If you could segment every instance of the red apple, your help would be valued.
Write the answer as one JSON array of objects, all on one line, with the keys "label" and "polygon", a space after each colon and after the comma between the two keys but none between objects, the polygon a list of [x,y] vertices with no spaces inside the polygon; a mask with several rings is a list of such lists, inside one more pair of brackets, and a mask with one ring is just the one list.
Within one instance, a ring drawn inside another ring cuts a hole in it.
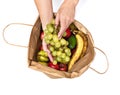
[{"label": "red apple", "polygon": [[43,50],[42,44],[39,48],[39,50]]},{"label": "red apple", "polygon": [[49,62],[48,65],[50,67],[58,70],[59,69],[59,65],[57,64],[55,65],[51,62]]},{"label": "red apple", "polygon": [[67,71],[67,65],[65,64],[60,63],[59,66],[59,70],[62,71]]},{"label": "red apple", "polygon": [[44,36],[44,32],[42,30],[40,34],[40,39],[43,40]]},{"label": "red apple", "polygon": [[69,38],[71,36],[71,32],[70,28],[67,28],[65,32],[66,32],[66,34],[65,38]]}]

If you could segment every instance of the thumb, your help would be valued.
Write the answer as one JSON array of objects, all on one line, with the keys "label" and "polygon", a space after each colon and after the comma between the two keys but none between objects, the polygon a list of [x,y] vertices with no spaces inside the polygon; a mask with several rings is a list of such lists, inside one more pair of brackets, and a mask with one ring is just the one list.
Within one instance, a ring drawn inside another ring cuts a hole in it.
[{"label": "thumb", "polygon": [[58,37],[61,38],[65,30],[63,27],[61,27],[59,33],[58,32]]}]

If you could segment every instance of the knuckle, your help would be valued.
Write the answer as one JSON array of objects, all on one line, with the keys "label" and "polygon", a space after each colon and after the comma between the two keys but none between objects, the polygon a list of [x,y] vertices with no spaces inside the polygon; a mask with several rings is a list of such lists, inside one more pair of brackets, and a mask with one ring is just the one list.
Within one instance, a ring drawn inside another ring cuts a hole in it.
[{"label": "knuckle", "polygon": [[74,21],[73,17],[70,22],[73,22]]}]

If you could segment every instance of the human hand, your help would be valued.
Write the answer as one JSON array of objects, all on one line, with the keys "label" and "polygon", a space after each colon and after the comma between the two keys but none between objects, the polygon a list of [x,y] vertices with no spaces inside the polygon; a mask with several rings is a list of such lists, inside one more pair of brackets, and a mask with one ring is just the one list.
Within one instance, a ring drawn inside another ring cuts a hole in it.
[{"label": "human hand", "polygon": [[43,50],[46,51],[51,62],[53,62],[53,58],[50,52],[50,50],[49,50],[47,45],[45,41],[44,40],[43,38],[42,42]]},{"label": "human hand", "polygon": [[75,7],[76,5],[73,1],[75,0],[71,1],[73,0],[65,0],[61,6],[60,7],[58,11],[56,17],[55,22],[56,28],[59,24],[61,28],[60,29],[59,34],[58,32],[58,36],[60,39],[65,31],[74,20],[75,12]]}]

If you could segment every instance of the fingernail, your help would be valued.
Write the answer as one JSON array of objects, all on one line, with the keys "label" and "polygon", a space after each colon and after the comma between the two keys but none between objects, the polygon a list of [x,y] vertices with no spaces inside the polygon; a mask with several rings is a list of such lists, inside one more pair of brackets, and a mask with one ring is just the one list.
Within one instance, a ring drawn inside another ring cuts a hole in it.
[{"label": "fingernail", "polygon": [[58,38],[61,39],[61,35],[58,35]]}]

